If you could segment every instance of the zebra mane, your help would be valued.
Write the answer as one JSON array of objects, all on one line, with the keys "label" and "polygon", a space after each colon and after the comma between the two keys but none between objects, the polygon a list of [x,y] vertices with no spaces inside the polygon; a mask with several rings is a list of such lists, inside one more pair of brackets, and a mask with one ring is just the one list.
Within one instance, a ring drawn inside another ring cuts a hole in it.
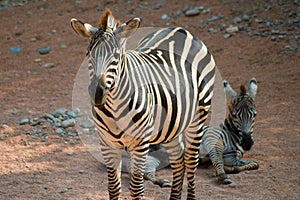
[{"label": "zebra mane", "polygon": [[241,85],[240,88],[240,94],[241,96],[245,96],[247,91],[246,90],[245,86],[243,85]]},{"label": "zebra mane", "polygon": [[111,9],[106,9],[102,15],[102,17],[101,17],[99,26],[102,31],[106,31],[107,29],[108,28],[112,30],[113,31],[117,26],[121,24],[121,22],[120,21],[115,19],[110,10]]}]

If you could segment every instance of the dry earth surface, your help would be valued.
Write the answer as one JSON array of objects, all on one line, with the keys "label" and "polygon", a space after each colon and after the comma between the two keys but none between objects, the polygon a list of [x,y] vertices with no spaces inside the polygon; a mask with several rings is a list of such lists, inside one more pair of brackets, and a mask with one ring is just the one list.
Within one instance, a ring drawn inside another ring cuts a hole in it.
[{"label": "dry earth surface", "polygon": [[[246,159],[258,160],[260,167],[257,171],[245,172],[230,176],[238,185],[233,188],[217,184],[213,167],[200,167],[197,172],[197,196],[202,199],[299,199],[300,195],[299,154],[300,150],[299,111],[299,86],[300,69],[299,48],[299,18],[300,4],[298,0],[271,0],[267,1],[257,0],[227,0],[182,1],[152,0],[108,0],[100,1],[78,0],[42,0],[40,1],[0,1],[0,17],[1,21],[0,42],[0,106],[1,110],[0,121],[0,199],[107,199],[107,174],[104,166],[90,154],[77,135],[64,135],[56,134],[58,128],[47,122],[33,126],[29,124],[19,125],[20,121],[25,118],[35,119],[59,108],[72,109],[72,92],[75,76],[84,58],[88,40],[81,39],[72,31],[69,21],[73,16],[96,26],[103,11],[106,7],[110,8],[116,17],[122,21],[138,16],[143,18],[141,27],[155,27],[180,26],[185,27],[205,42],[213,55],[223,78],[228,80],[235,88],[242,83],[247,83],[252,76],[258,80],[259,88],[256,100],[258,114],[255,127],[255,144],[252,150],[245,155]],[[145,181],[145,198],[150,199],[168,199],[170,189],[162,189]],[[122,174],[122,199],[129,199],[129,186],[128,175]],[[194,16],[186,16],[182,10],[196,8],[201,13]],[[171,178],[171,170],[167,168],[157,172],[160,177]],[[36,50],[41,47],[51,47],[51,51],[42,55]],[[225,30],[232,25],[234,33],[227,33],[233,30]],[[68,130],[75,132],[74,127]],[[182,195],[186,197],[186,189]]]}]

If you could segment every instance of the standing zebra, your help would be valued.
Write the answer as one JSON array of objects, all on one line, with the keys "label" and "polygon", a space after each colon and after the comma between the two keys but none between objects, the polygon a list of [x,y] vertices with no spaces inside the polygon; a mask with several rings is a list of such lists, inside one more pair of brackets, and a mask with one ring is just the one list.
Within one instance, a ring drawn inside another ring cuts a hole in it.
[{"label": "standing zebra", "polygon": [[256,114],[256,110],[254,100],[257,90],[257,82],[253,77],[250,81],[247,93],[245,86],[241,85],[240,88],[240,93],[235,92],[227,81],[224,81],[224,86],[225,92],[229,100],[228,105],[228,116],[220,126],[219,128],[211,127],[203,127],[204,132],[201,145],[200,146],[200,157],[209,155],[209,157],[215,167],[219,183],[235,185],[233,181],[227,176],[225,172],[230,173],[238,173],[245,170],[253,170],[258,169],[259,165],[256,161],[241,160],[244,152],[250,150],[254,142],[253,141],[252,137],[254,121]]},{"label": "standing zebra", "polygon": [[[90,84],[88,89],[92,104],[92,115],[99,133],[102,154],[107,167],[108,177],[108,188],[110,199],[118,199],[121,192],[121,159],[122,151],[125,147],[131,152],[131,175],[130,188],[132,199],[141,199],[144,193],[143,178],[146,159],[150,144],[163,144],[169,155],[170,164],[173,171],[173,179],[170,199],[181,199],[182,188],[185,171],[187,171],[188,189],[188,199],[195,199],[195,173],[198,162],[198,148],[200,144],[202,126],[207,117],[211,102],[215,75],[215,61],[203,43],[187,31],[179,27],[162,29],[150,34],[140,41],[135,50],[125,50],[126,39],[139,27],[140,19],[134,18],[122,24],[114,18],[110,11],[106,10],[101,19],[99,29],[75,19],[71,19],[71,25],[77,34],[91,39],[87,52],[88,66],[90,73]],[[183,139],[186,143],[184,148]]]}]

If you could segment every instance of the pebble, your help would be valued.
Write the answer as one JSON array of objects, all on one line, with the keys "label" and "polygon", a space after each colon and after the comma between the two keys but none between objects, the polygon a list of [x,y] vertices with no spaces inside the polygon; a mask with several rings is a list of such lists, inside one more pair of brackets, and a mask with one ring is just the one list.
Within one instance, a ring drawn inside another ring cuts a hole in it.
[{"label": "pebble", "polygon": [[157,5],[153,5],[152,8],[152,9],[157,10],[163,7],[163,5],[161,4],[155,4]]},{"label": "pebble", "polygon": [[41,142],[45,142],[48,137],[48,136],[49,135],[45,134],[40,137],[41,141]]},{"label": "pebble", "polygon": [[242,19],[241,18],[237,16],[238,17],[236,17],[231,21],[235,24],[236,24],[242,21]]},{"label": "pebble", "polygon": [[12,115],[17,115],[18,113],[18,112],[14,110],[13,112],[12,110]]},{"label": "pebble", "polygon": [[242,16],[242,20],[244,21],[248,21],[252,18],[251,17],[250,15],[245,14]]},{"label": "pebble", "polygon": [[207,22],[210,22],[218,20],[220,18],[217,16],[213,16],[209,18],[208,17]]},{"label": "pebble", "polygon": [[11,53],[20,53],[21,52],[21,48],[18,44],[17,46],[11,47],[10,50]]},{"label": "pebble", "polygon": [[209,28],[208,31],[209,32],[213,33],[217,33],[217,30],[213,28]]},{"label": "pebble", "polygon": [[33,61],[36,63],[41,63],[42,61],[42,59],[38,58]]},{"label": "pebble", "polygon": [[56,133],[62,135],[64,135],[65,131],[63,130],[65,129],[60,128],[56,129]]},{"label": "pebble", "polygon": [[276,37],[274,36],[272,36],[271,39],[271,41],[276,41]]},{"label": "pebble", "polygon": [[62,188],[60,192],[60,193],[64,193],[68,192],[68,188]]},{"label": "pebble", "polygon": [[28,118],[23,118],[19,123],[19,125],[24,125],[29,123],[30,121],[30,119]]},{"label": "pebble", "polygon": [[163,14],[161,17],[162,20],[167,20],[169,18],[167,14]]},{"label": "pebble", "polygon": [[75,126],[75,119],[69,119],[65,120],[61,122],[61,126],[64,128],[72,127]]},{"label": "pebble", "polygon": [[42,55],[44,55],[50,53],[51,49],[51,47],[47,46],[46,47],[42,47],[37,49],[38,52]]},{"label": "pebble", "polygon": [[66,114],[65,113],[69,110],[65,108],[60,108],[56,110],[51,114],[55,117],[58,117],[60,115]]},{"label": "pebble", "polygon": [[55,64],[53,63],[46,63],[41,66],[44,68],[51,68],[55,67]]},{"label": "pebble", "polygon": [[226,39],[232,36],[230,35],[232,34],[227,34],[229,33],[225,34],[222,36]]},{"label": "pebble", "polygon": [[192,10],[188,10],[185,12],[185,16],[196,16],[200,14],[200,11],[197,9],[190,9]]},{"label": "pebble", "polygon": [[67,111],[66,112],[66,113],[69,117],[74,118],[76,118],[76,116],[75,112],[69,110]]},{"label": "pebble", "polygon": [[225,29],[227,33],[235,33],[239,31],[239,28],[236,26],[229,25],[231,26]]}]

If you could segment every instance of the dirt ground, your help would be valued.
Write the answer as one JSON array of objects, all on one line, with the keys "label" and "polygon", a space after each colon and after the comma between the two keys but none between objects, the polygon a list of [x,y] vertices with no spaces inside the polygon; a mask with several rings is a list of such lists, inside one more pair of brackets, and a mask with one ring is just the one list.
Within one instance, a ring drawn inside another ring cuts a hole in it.
[{"label": "dirt ground", "polygon": [[[107,199],[107,174],[104,166],[90,154],[78,136],[61,136],[56,133],[56,128],[47,123],[40,126],[42,134],[31,134],[32,130],[38,128],[27,125],[18,125],[21,119],[38,117],[62,107],[72,109],[72,92],[75,76],[84,58],[88,40],[81,39],[72,31],[69,21],[73,16],[96,26],[104,8],[109,7],[116,17],[122,21],[138,16],[143,18],[141,27],[150,27],[183,26],[199,37],[208,46],[214,57],[223,78],[228,80],[235,88],[242,83],[247,83],[252,76],[258,80],[259,91],[256,97],[257,113],[254,136],[255,144],[252,150],[246,153],[245,158],[258,161],[261,167],[256,171],[245,172],[230,176],[238,185],[233,188],[217,184],[213,167],[200,167],[197,172],[197,196],[201,199],[300,199],[300,184],[299,165],[300,161],[299,96],[300,61],[299,56],[299,1],[264,1],[258,0],[248,1],[244,0],[228,1],[177,1],[157,0],[153,1],[139,0],[115,0],[93,1],[83,0],[51,1],[43,0],[41,1],[1,1],[0,17],[1,21],[0,42],[0,106],[1,110],[0,121],[0,199]],[[145,181],[145,196],[149,199],[167,199],[171,190],[160,188]],[[201,6],[211,9],[207,12],[193,17],[184,16],[182,10],[187,6],[191,7]],[[220,28],[220,24],[239,26],[239,31],[226,38],[226,31]],[[123,199],[128,199],[129,191],[128,175],[123,173],[122,180]],[[167,168],[157,172],[160,177],[171,178],[171,170]],[[41,56],[36,49],[47,46],[51,47],[51,52]],[[234,24],[232,20],[246,13],[250,17]],[[10,48],[19,45],[22,52],[12,53]],[[219,19],[206,21],[216,15]],[[272,27],[268,26],[268,22],[274,23]],[[186,196],[186,183],[183,196]],[[46,139],[40,140],[44,134]],[[171,15],[177,12],[179,16]],[[278,27],[279,31],[273,27]]]}]

